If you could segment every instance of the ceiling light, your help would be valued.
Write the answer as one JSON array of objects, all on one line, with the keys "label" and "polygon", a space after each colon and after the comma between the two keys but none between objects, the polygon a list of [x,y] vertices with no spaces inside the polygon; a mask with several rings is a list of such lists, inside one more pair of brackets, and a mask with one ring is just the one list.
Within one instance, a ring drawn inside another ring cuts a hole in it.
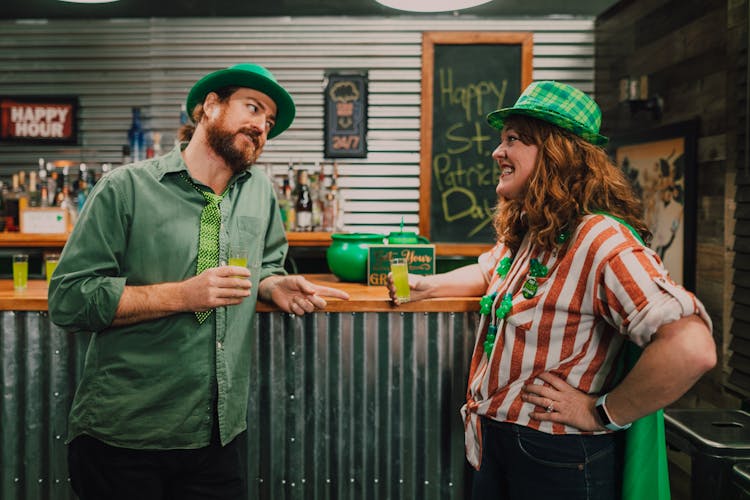
[{"label": "ceiling light", "polygon": [[106,3],[110,3],[118,1],[119,0],[59,0],[59,1],[71,3],[93,4]]},{"label": "ceiling light", "polygon": [[491,0],[375,0],[379,3],[388,7],[400,10],[416,12],[436,12],[455,11],[487,3]]}]

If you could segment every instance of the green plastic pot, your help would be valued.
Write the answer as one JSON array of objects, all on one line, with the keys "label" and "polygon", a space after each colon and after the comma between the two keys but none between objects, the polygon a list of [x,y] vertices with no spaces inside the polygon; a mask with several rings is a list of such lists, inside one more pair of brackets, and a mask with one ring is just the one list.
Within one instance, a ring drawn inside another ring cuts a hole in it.
[{"label": "green plastic pot", "polygon": [[430,244],[429,240],[423,236],[419,235],[414,232],[391,232],[387,238],[389,244]]},{"label": "green plastic pot", "polygon": [[371,244],[383,244],[385,236],[381,234],[371,233],[332,233],[332,242],[326,253],[327,264],[332,273],[337,276],[340,280],[350,282],[367,282],[367,271],[368,249]]}]

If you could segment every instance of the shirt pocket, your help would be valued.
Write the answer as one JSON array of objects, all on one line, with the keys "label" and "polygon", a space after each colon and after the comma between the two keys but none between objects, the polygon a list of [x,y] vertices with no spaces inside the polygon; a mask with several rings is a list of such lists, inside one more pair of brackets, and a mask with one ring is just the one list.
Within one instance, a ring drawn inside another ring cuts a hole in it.
[{"label": "shirt pocket", "polygon": [[249,216],[237,216],[236,222],[238,243],[248,248],[248,265],[251,271],[257,270],[261,267],[262,261],[262,252],[265,235],[265,227],[263,226],[261,218]]}]

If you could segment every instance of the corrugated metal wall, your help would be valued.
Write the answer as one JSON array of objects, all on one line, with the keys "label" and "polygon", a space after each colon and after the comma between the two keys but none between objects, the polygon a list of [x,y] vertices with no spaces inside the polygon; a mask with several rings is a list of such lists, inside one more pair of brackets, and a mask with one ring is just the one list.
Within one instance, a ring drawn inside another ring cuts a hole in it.
[{"label": "corrugated metal wall", "polygon": [[261,159],[277,175],[284,173],[290,160],[309,168],[323,159],[323,77],[326,70],[364,69],[369,71],[369,153],[366,159],[340,161],[342,195],[348,200],[344,222],[349,230],[388,232],[397,228],[403,214],[409,230],[417,230],[418,218],[421,39],[422,31],[521,31],[534,33],[533,79],[554,79],[574,84],[593,93],[593,18],[535,18],[519,19],[435,18],[405,17],[388,18],[357,18],[335,17],[281,18],[129,19],[78,21],[0,21],[0,95],[77,95],[80,99],[80,147],[66,148],[0,145],[0,174],[37,165],[37,159],[82,161],[94,166],[104,162],[119,163],[130,120],[130,107],[142,106],[148,128],[162,133],[164,150],[172,146],[179,119],[179,108],[192,84],[205,73],[243,61],[265,64],[290,91],[298,104],[298,116],[291,129],[270,143]]},{"label": "corrugated metal wall", "polygon": [[[466,482],[462,423],[458,413],[465,396],[466,378],[477,319],[476,313],[320,313],[299,317],[278,313],[264,313],[257,316],[253,347],[247,442],[248,498],[281,500],[292,499],[463,499]],[[65,441],[67,414],[80,373],[88,335],[71,335],[50,324],[46,313],[0,312],[1,371],[0,380],[2,387],[0,445],[1,454],[0,497],[4,500],[62,500],[75,498],[68,485]]]}]

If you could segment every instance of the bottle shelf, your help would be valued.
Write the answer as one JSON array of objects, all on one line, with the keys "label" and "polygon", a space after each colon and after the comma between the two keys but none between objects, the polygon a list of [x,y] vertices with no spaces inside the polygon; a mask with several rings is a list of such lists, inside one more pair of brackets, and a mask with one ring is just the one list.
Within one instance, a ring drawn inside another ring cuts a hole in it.
[{"label": "bottle shelf", "polygon": [[286,235],[290,246],[309,247],[329,247],[332,241],[331,233],[325,232],[287,232]]},{"label": "bottle shelf", "polygon": [[0,234],[0,248],[19,247],[33,247],[37,248],[42,247],[57,247],[62,248],[65,244],[68,237],[68,233],[56,234],[40,234],[13,232],[4,232]]},{"label": "bottle shelf", "polygon": [[[0,234],[0,248],[24,247],[47,248],[57,247],[62,248],[65,244],[69,234],[35,234],[8,232],[4,232]],[[287,237],[290,246],[307,247],[328,247],[331,242],[331,233],[325,232],[288,232]]]}]

